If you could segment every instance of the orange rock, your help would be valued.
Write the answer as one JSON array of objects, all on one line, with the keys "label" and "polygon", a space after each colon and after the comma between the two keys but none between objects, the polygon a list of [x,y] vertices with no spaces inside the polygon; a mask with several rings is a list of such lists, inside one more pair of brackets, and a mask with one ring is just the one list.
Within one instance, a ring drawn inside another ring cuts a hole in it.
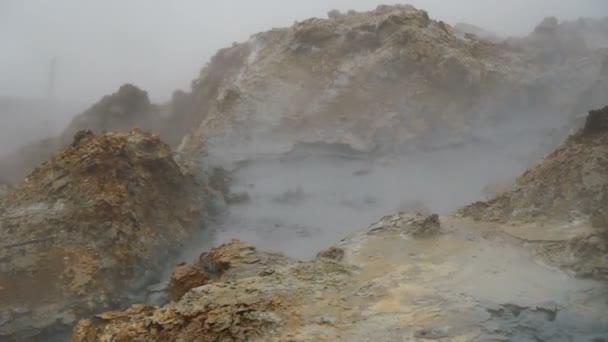
[{"label": "orange rock", "polygon": [[200,286],[207,284],[210,280],[210,278],[196,268],[183,263],[176,267],[172,275],[169,287],[169,293],[172,301],[177,301],[186,293],[191,289]]}]

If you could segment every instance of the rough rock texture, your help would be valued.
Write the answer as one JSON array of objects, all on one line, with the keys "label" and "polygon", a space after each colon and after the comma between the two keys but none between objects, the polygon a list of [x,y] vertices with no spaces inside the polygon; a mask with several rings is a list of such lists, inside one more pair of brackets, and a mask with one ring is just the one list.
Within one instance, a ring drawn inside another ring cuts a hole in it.
[{"label": "rough rock texture", "polygon": [[146,92],[131,84],[125,84],[115,93],[104,97],[89,109],[75,118],[65,130],[62,137],[63,141],[72,136],[77,132],[84,129],[91,129],[97,131],[109,131],[121,129],[136,128],[147,130],[153,130],[159,114],[155,113],[155,109],[150,102]]},{"label": "rough rock texture", "polygon": [[[414,238],[411,233],[417,231],[425,216],[398,214],[386,217],[380,222],[348,238],[311,261],[304,262],[288,261],[276,262],[261,258],[241,262],[242,249],[237,241],[222,247],[227,263],[237,258],[231,269],[237,278],[221,278],[203,286],[192,289],[178,301],[159,308],[137,304],[125,311],[104,313],[93,320],[81,320],[74,330],[72,342],[113,341],[420,341],[437,340],[448,341],[535,340],[540,341],[599,340],[608,333],[606,322],[608,307],[600,298],[604,294],[597,284],[569,278],[559,271],[536,265],[528,251],[511,243],[493,227],[477,225],[470,221],[452,217],[442,218],[444,234],[428,238]],[[259,253],[251,249],[246,249],[248,255]]]},{"label": "rough rock texture", "polygon": [[78,132],[71,144],[39,167],[9,194],[0,198],[0,340],[16,341],[45,340],[69,328],[80,317],[141,300],[130,296],[153,282],[179,245],[190,237],[195,227],[200,226],[205,213],[204,185],[199,183],[167,145],[156,135],[137,130],[96,135],[89,131]]},{"label": "rough rock texture", "polygon": [[572,253],[575,259],[569,261],[563,261],[583,275],[590,275],[608,280],[608,177],[605,172],[608,165],[608,107],[589,113],[584,127],[576,134],[572,136],[559,148],[519,178],[512,189],[487,202],[475,203],[461,210],[464,215],[480,220],[484,220],[522,224],[533,224],[512,230],[513,234],[528,240],[550,240],[553,234],[569,236],[563,243],[569,242],[568,248],[562,249],[563,254]]},{"label": "rough rock texture", "polygon": [[169,286],[170,300],[177,301],[191,289],[218,280],[232,280],[262,273],[267,270],[269,264],[275,266],[286,263],[288,259],[280,254],[264,253],[257,251],[254,247],[241,242],[235,239],[231,243],[225,244],[215,248],[208,252],[203,254],[191,265],[183,263],[177,266],[174,271]]},{"label": "rough rock texture", "polygon": [[255,35],[248,41],[219,51],[193,83],[190,98],[192,111],[186,117],[200,127],[183,141],[181,150],[200,154],[203,140],[211,151],[224,151],[234,145],[241,151],[249,151],[287,148],[296,142],[341,143],[361,151],[400,152],[418,148],[432,148],[471,141],[480,127],[492,127],[497,120],[509,118],[529,119],[538,113],[570,113],[580,92],[595,81],[601,66],[602,53],[595,44],[587,46],[584,39],[571,38],[570,30],[551,31],[542,25],[528,37],[499,44],[458,34],[447,24],[430,19],[427,13],[406,5],[380,6],[371,12],[330,13],[330,19],[308,19],[286,29],[276,29]]},{"label": "rough rock texture", "polygon": [[431,237],[435,236],[441,232],[441,227],[438,214],[433,214],[426,216],[420,214],[416,214],[410,219],[404,221],[402,217],[398,215],[396,216],[387,216],[375,224],[370,227],[370,231],[373,231],[390,227],[397,227],[402,230],[404,226],[408,228],[406,232],[414,237]]},{"label": "rough rock texture", "polygon": [[608,209],[606,205],[608,198],[608,177],[604,176],[604,170],[608,165],[608,107],[601,110],[591,111],[583,129],[571,137],[559,148],[519,178],[514,188],[490,201],[486,205],[486,218],[491,217],[503,221],[515,219],[534,221],[539,219],[574,220],[588,219]]},{"label": "rough rock texture", "polygon": [[205,274],[196,268],[183,263],[177,266],[172,274],[168,289],[171,300],[176,301],[179,299],[192,288],[204,285],[210,282],[210,278]]},{"label": "rough rock texture", "polygon": [[104,97],[97,103],[83,113],[75,117],[59,136],[38,140],[27,145],[0,161],[0,175],[14,183],[19,182],[37,166],[52,156],[65,145],[70,143],[75,133],[82,130],[91,130],[97,133],[102,132],[122,129],[127,130],[135,128],[158,132],[163,139],[167,138],[165,126],[169,127],[173,126],[161,118],[158,107],[150,103],[146,92],[131,84],[125,84],[115,93]]},{"label": "rough rock texture", "polygon": [[489,31],[477,26],[471,24],[463,23],[457,23],[452,28],[455,33],[463,37],[471,39],[479,38],[493,42],[498,43],[504,39],[497,34]]}]

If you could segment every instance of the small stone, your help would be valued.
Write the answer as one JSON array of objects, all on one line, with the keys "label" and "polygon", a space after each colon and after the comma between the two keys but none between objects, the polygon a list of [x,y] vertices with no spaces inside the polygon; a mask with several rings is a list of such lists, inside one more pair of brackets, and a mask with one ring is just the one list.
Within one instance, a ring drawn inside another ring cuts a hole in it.
[{"label": "small stone", "polygon": [[90,137],[93,137],[94,135],[92,131],[88,129],[84,129],[86,130],[81,130],[76,133],[73,140],[72,146],[77,146],[81,141]]},{"label": "small stone", "polygon": [[328,249],[324,251],[318,252],[317,257],[335,260],[338,261],[342,260],[344,257],[344,250],[340,248],[332,246]]},{"label": "small stone", "polygon": [[383,228],[384,228],[384,223],[381,221],[376,223],[371,226],[370,226],[369,230],[370,232],[379,230]]},{"label": "small stone", "polygon": [[314,323],[321,325],[327,325],[334,326],[337,320],[337,318],[333,315],[324,315],[320,317],[319,317],[314,320]]},{"label": "small stone", "polygon": [[415,337],[419,338],[430,339],[442,339],[450,336],[449,333],[449,328],[447,327],[433,327],[435,328],[431,328],[420,330],[415,333]]},{"label": "small stone", "polygon": [[411,235],[415,237],[428,237],[436,235],[441,232],[441,227],[438,214],[433,214],[428,216],[416,219],[415,221],[410,224],[414,226]]},{"label": "small stone", "polygon": [[598,110],[594,110],[590,111],[588,116],[583,130],[583,134],[587,135],[604,132],[608,132],[608,106]]},{"label": "small stone", "polygon": [[275,271],[271,269],[266,269],[259,273],[259,276],[264,277],[265,277],[269,276],[275,273]]}]

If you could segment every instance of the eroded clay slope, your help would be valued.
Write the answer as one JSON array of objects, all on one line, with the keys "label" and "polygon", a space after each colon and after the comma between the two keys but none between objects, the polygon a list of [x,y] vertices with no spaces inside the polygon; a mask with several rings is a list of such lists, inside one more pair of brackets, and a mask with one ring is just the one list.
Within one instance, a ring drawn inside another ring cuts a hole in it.
[{"label": "eroded clay slope", "polygon": [[175,249],[190,237],[205,215],[205,190],[185,166],[179,163],[169,146],[160,141],[159,136],[137,130],[126,132],[116,132],[94,135],[89,131],[78,131],[72,143],[39,167],[12,191],[0,198],[0,341],[47,340],[56,334],[69,328],[78,318],[132,302],[139,297],[131,297],[155,280]]}]

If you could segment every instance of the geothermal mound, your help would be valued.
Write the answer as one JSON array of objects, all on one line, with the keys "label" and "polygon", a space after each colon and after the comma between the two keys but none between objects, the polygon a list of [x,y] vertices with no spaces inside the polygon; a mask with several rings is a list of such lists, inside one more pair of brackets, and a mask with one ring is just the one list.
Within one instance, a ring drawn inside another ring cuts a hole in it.
[{"label": "geothermal mound", "polygon": [[167,132],[173,128],[168,122],[164,122],[156,105],[151,104],[146,92],[130,84],[124,84],[116,93],[105,96],[97,103],[84,112],[76,116],[58,137],[52,137],[33,142],[23,147],[0,161],[0,173],[5,179],[15,183],[20,181],[36,167],[59,151],[65,144],[69,144],[76,133],[82,130],[91,130],[96,133],[115,130],[129,130],[135,128],[159,132],[164,140],[172,135]]},{"label": "geothermal mound", "polygon": [[192,84],[191,94],[187,95],[190,111],[182,116],[198,129],[184,141],[183,150],[199,154],[199,143],[205,141],[210,150],[224,151],[232,145],[244,150],[289,148],[293,143],[339,143],[364,152],[396,153],[423,148],[435,148],[465,143],[479,137],[479,127],[494,127],[499,122],[518,119],[530,120],[548,112],[554,118],[571,111],[580,92],[596,81],[604,52],[578,35],[588,32],[583,28],[572,31],[556,21],[548,20],[555,28],[542,24],[529,37],[498,44],[468,35],[464,37],[446,23],[430,19],[426,12],[407,5],[380,6],[371,12],[331,13],[328,19],[315,18],[299,22],[289,28],[273,30],[253,35],[250,40],[219,51]]},{"label": "geothermal mound", "polygon": [[80,317],[102,310],[122,306],[134,300],[133,293],[142,293],[144,287],[153,282],[178,246],[190,237],[205,215],[203,192],[204,188],[178,161],[170,148],[155,135],[137,130],[127,132],[116,132],[94,135],[89,131],[78,132],[72,143],[39,167],[7,195],[0,197],[0,228],[3,232],[0,247],[0,339],[13,341],[42,340],[69,327]]}]

